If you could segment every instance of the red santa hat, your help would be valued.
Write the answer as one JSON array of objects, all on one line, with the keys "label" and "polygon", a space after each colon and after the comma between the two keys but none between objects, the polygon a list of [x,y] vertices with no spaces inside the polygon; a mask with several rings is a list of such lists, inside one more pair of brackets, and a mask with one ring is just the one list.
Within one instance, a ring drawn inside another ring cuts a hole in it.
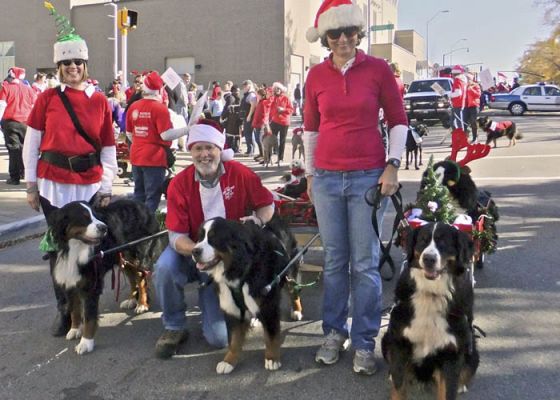
[{"label": "red santa hat", "polygon": [[15,67],[11,67],[8,71],[8,73],[12,78],[23,80],[25,77],[26,72],[24,68],[13,66]]},{"label": "red santa hat", "polygon": [[356,26],[360,28],[364,28],[364,17],[359,6],[353,4],[352,0],[324,0],[317,13],[314,26],[308,29],[306,33],[306,37],[309,42],[315,42],[321,37],[325,35],[328,30]]},{"label": "red santa hat", "polygon": [[157,71],[152,71],[144,77],[143,83],[144,91],[148,94],[158,94],[165,84]]},{"label": "red santa hat", "polygon": [[221,128],[217,122],[209,119],[201,119],[194,125],[189,128],[189,135],[187,141],[187,148],[190,150],[195,143],[202,142],[206,142],[216,145],[222,152],[221,157],[222,161],[228,161],[233,159],[234,153],[232,149],[226,148],[225,139],[225,135],[222,133]]},{"label": "red santa hat", "polygon": [[463,74],[465,71],[463,66],[459,65],[456,65],[452,67],[451,73],[454,74]]}]

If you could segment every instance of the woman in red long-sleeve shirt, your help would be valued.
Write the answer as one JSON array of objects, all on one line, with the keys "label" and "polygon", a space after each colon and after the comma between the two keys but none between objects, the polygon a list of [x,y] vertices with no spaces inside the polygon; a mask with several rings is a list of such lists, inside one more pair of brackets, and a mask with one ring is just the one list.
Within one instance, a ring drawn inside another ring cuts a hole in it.
[{"label": "woman in red long-sleeve shirt", "polygon": [[273,82],[273,92],[274,94],[271,101],[270,111],[271,131],[279,140],[279,146],[278,153],[279,161],[283,161],[285,143],[290,122],[290,118],[294,111],[292,103],[286,95],[287,89],[284,85],[279,82]]},{"label": "woman in red long-sleeve shirt", "polygon": [[270,106],[271,106],[266,89],[262,88],[257,91],[257,104],[254,113],[252,121],[252,125],[254,132],[255,140],[258,146],[259,154],[254,160],[262,160],[263,156],[262,139],[263,130],[265,133],[270,130],[269,122],[270,112]]}]

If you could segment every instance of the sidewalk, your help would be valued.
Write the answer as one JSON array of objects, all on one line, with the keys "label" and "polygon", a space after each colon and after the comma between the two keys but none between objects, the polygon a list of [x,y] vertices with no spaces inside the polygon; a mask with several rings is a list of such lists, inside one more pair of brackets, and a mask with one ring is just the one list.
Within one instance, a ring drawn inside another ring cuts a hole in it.
[{"label": "sidewalk", "polygon": [[[5,181],[9,178],[8,171],[8,153],[4,144],[3,135],[0,135],[0,183],[0,249],[6,247],[24,239],[41,235],[46,230],[46,222],[42,213],[38,213],[30,208],[26,201],[25,182],[21,182],[20,186],[7,185]],[[289,165],[278,167],[273,166],[266,168],[252,160],[254,158],[236,155],[235,159],[250,167],[259,175],[266,186],[272,189],[281,186],[280,177],[289,171]],[[122,196],[133,193],[133,187],[126,184],[124,179],[116,177],[113,186],[113,194]],[[293,122],[286,140],[285,157],[286,162],[291,161],[291,134],[293,127],[299,126],[299,118],[293,118]],[[192,163],[188,152],[179,152],[177,158],[178,172]],[[246,147],[243,142],[240,148],[244,151]]]}]

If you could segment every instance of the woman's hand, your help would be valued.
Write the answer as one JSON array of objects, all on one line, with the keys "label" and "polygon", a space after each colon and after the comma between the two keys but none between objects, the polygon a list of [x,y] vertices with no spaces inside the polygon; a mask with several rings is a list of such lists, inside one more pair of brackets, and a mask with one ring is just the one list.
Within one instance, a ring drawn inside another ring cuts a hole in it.
[{"label": "woman's hand", "polygon": [[107,193],[101,193],[97,192],[95,196],[93,203],[93,206],[97,208],[98,207],[102,208],[108,206],[111,200],[112,195]]},{"label": "woman's hand", "polygon": [[379,179],[378,184],[381,184],[381,194],[384,196],[391,196],[396,193],[399,188],[398,175],[398,169],[391,165],[387,165],[383,173]]},{"label": "woman's hand", "polygon": [[26,190],[27,196],[27,201],[31,208],[38,212],[40,211],[40,207],[39,194],[38,187],[36,182],[29,182],[28,181]]}]

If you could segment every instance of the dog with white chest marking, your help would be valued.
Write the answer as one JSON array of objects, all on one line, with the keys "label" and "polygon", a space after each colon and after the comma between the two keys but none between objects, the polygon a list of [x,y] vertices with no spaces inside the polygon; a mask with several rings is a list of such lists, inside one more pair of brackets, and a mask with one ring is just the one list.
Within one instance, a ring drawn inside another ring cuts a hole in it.
[{"label": "dog with white chest marking", "polygon": [[518,130],[515,122],[507,120],[503,121],[493,121],[487,116],[482,116],[477,119],[479,127],[485,131],[487,135],[486,144],[489,145],[492,141],[495,149],[497,146],[497,139],[504,137],[509,138],[509,146],[515,146],[518,139],[522,139],[522,134]]},{"label": "dog with white chest marking", "polygon": [[423,124],[418,124],[415,126],[409,126],[406,142],[406,164],[405,169],[409,169],[409,165],[414,161],[414,166],[417,171],[422,164],[422,143],[423,137],[428,135],[429,131],[427,125]]},{"label": "dog with white chest marking", "polygon": [[[216,366],[217,374],[230,374],[238,362],[247,331],[254,316],[262,323],[265,339],[265,370],[276,370],[281,367],[280,356],[281,337],[280,332],[280,311],[281,289],[285,282],[284,278],[268,292],[264,290],[288,264],[291,259],[297,254],[296,241],[284,222],[276,216],[262,228],[251,222],[242,223],[218,217],[208,220],[201,226],[198,236],[198,241],[192,251],[192,256],[199,270],[207,272],[213,279],[217,288],[220,306],[226,315],[229,332],[229,348],[223,360]],[[301,319],[301,304],[298,298],[294,298],[292,318]]]},{"label": "dog with white chest marking", "polygon": [[120,253],[113,253],[100,257],[94,257],[99,251],[106,250],[149,236],[159,231],[159,225],[154,216],[143,204],[129,200],[118,200],[104,208],[94,209],[86,202],[71,202],[59,209],[54,210],[49,216],[49,223],[54,241],[59,250],[50,256],[51,272],[56,291],[63,297],[64,315],[70,314],[71,327],[66,336],[66,340],[81,339],[75,349],[78,354],[83,354],[93,351],[99,311],[99,298],[103,290],[104,278],[106,273],[116,267],[122,266],[130,283],[131,291],[129,298],[121,304],[121,308],[134,308],[137,314],[148,310],[148,274],[154,261],[164,247],[162,240],[147,241]]},{"label": "dog with white chest marking", "polygon": [[468,271],[473,257],[473,245],[468,235],[447,224],[438,222],[427,224],[411,231],[407,239],[408,251],[408,268],[403,271],[395,290],[395,305],[391,312],[388,329],[382,340],[382,353],[389,366],[391,382],[391,400],[407,399],[407,387],[414,378],[422,382],[435,382],[438,400],[455,400],[458,392],[463,392],[478,368],[479,357],[473,332],[473,313],[474,293]]}]

